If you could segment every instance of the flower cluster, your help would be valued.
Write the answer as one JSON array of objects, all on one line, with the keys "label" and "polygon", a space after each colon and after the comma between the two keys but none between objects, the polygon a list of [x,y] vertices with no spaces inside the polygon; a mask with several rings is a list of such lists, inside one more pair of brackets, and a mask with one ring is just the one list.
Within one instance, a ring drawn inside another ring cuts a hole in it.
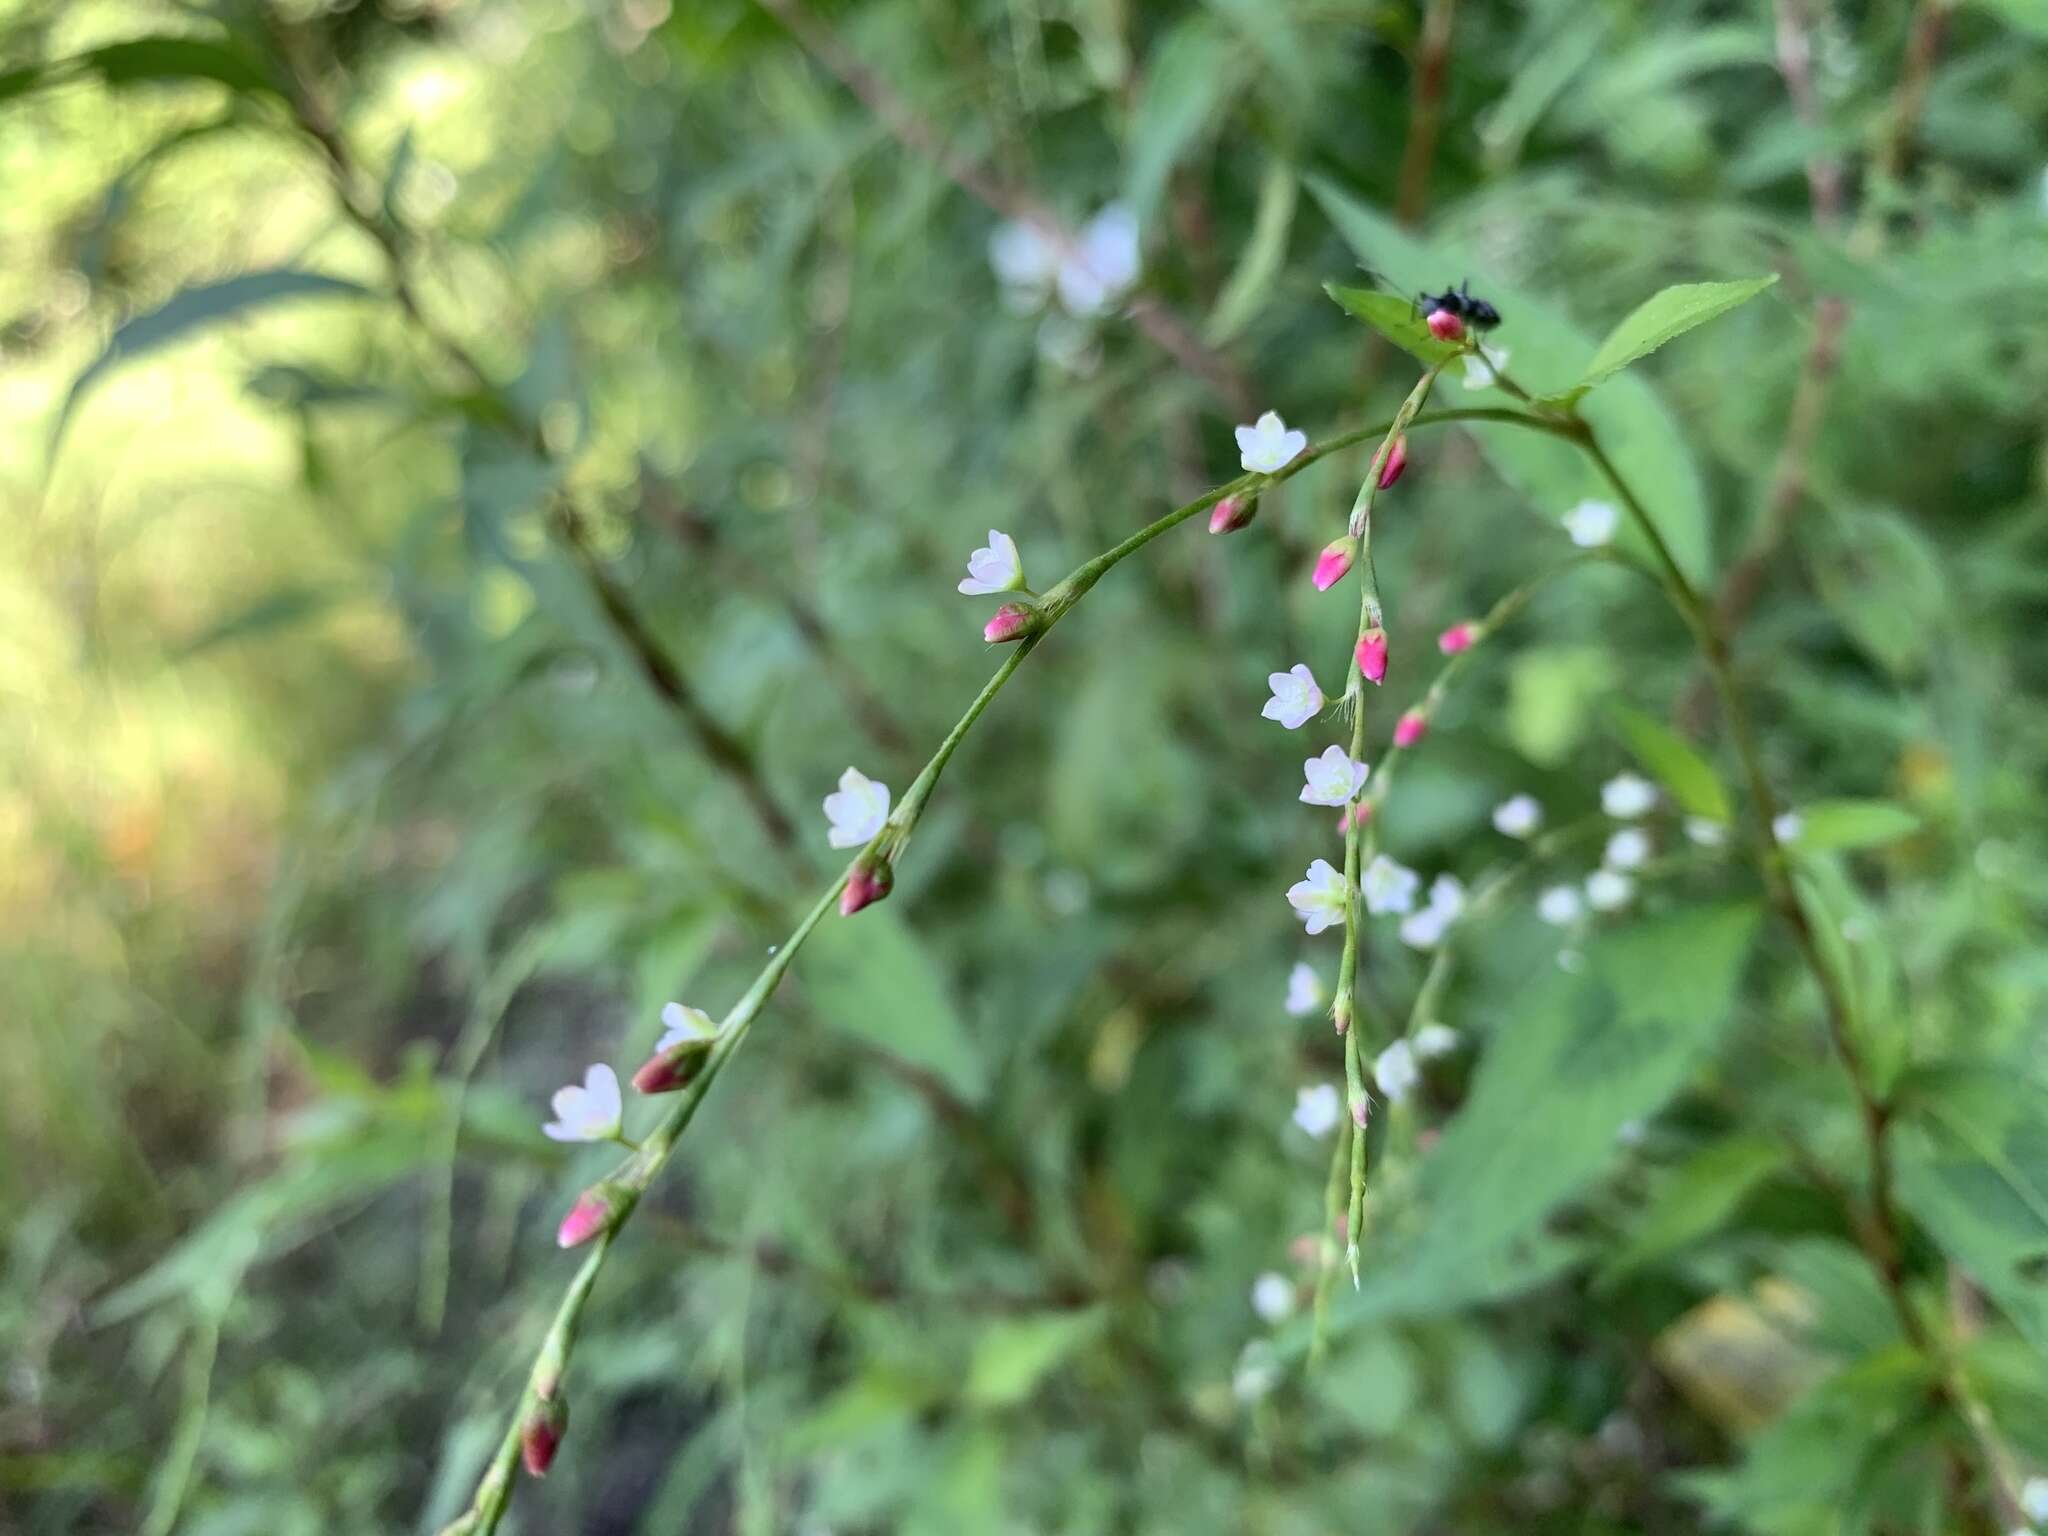
[{"label": "flower cluster", "polygon": [[1111,202],[1090,219],[1074,237],[1046,223],[1024,218],[1003,223],[989,238],[989,259],[1002,288],[1005,306],[1022,314],[1040,311],[1056,299],[1057,309],[1043,317],[1037,337],[1039,355],[1052,365],[1072,374],[1090,374],[1101,361],[1094,324],[1114,312],[1137,284],[1142,271],[1137,217],[1126,205]]}]

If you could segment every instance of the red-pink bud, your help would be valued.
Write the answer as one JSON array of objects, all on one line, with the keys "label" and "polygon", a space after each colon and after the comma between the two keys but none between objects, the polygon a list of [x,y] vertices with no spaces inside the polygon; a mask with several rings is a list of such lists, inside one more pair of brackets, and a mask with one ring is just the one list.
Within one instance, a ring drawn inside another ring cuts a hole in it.
[{"label": "red-pink bud", "polygon": [[1001,605],[984,628],[984,640],[990,644],[1003,643],[1020,639],[1038,626],[1038,613],[1026,604],[1012,602]]},{"label": "red-pink bud", "polygon": [[1468,650],[1479,638],[1478,626],[1470,622],[1461,622],[1451,626],[1441,633],[1438,639],[1439,650],[1446,655],[1455,655]]},{"label": "red-pink bud", "polygon": [[1396,439],[1382,468],[1378,484],[1380,490],[1387,490],[1401,477],[1407,462],[1406,438],[1404,433]]},{"label": "red-pink bud", "polygon": [[1320,552],[1313,573],[1313,583],[1319,591],[1326,591],[1346,575],[1354,562],[1357,551],[1357,540],[1347,536],[1333,541]]},{"label": "red-pink bud", "polygon": [[1370,1112],[1370,1099],[1362,1093],[1351,1106],[1351,1114],[1355,1127],[1361,1131],[1367,1129]]},{"label": "red-pink bud", "polygon": [[1384,630],[1377,625],[1366,630],[1357,643],[1355,658],[1360,674],[1377,686],[1382,683],[1386,673],[1388,660],[1388,644]]},{"label": "red-pink bud", "polygon": [[840,897],[839,908],[842,915],[851,916],[870,904],[886,899],[893,887],[893,872],[887,860],[877,860],[871,867],[865,864],[857,865],[850,875]]},{"label": "red-pink bud", "polygon": [[1362,828],[1370,820],[1373,813],[1372,802],[1362,799],[1355,802],[1340,813],[1338,828],[1340,834],[1348,833],[1354,823]]},{"label": "red-pink bud", "polygon": [[1459,316],[1447,309],[1438,308],[1430,312],[1426,319],[1426,324],[1432,335],[1441,341],[1453,342],[1463,338],[1464,326]]},{"label": "red-pink bud", "polygon": [[1208,527],[1212,534],[1223,535],[1238,531],[1250,524],[1257,512],[1258,497],[1236,495],[1226,497],[1216,503],[1212,511]]},{"label": "red-pink bud", "polygon": [[586,1190],[577,1200],[558,1228],[558,1245],[564,1249],[576,1247],[609,1229],[617,1217],[616,1201],[605,1185],[598,1185]]},{"label": "red-pink bud", "polygon": [[566,1431],[567,1407],[565,1400],[556,1395],[539,1399],[529,1411],[522,1423],[520,1434],[522,1460],[528,1473],[538,1479],[547,1473]]},{"label": "red-pink bud", "polygon": [[1396,723],[1392,739],[1395,747],[1408,748],[1420,741],[1427,732],[1428,717],[1420,709],[1411,709],[1403,714]]},{"label": "red-pink bud", "polygon": [[650,1058],[632,1077],[632,1086],[641,1093],[653,1095],[679,1091],[694,1081],[705,1064],[715,1042],[715,1037],[689,1038]]}]

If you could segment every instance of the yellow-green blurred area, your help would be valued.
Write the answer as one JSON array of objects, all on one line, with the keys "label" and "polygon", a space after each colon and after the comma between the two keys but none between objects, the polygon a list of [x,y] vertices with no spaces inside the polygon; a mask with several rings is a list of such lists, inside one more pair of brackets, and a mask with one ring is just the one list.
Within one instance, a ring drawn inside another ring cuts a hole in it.
[{"label": "yellow-green blurred area", "polygon": [[[1732,638],[1732,666],[1792,829],[1785,869],[1849,1019],[1883,1149],[1821,1022],[1820,991],[1746,853],[1748,771],[1638,529],[1589,560],[1564,531],[1577,504],[1615,495],[1568,441],[1485,420],[1416,426],[1371,540],[1392,662],[1366,709],[1381,848],[1478,893],[1439,953],[1369,924],[1359,1005],[1368,1054],[1426,1023],[1457,1031],[1405,1101],[1374,1107],[1361,1281],[1332,1287],[1311,1362],[1333,1146],[1294,1120],[1298,1094],[1344,1077],[1327,1017],[1282,1006],[1297,962],[1334,984],[1338,932],[1305,937],[1284,896],[1313,858],[1343,859],[1333,811],[1301,805],[1302,761],[1343,737],[1334,712],[1291,732],[1260,716],[1270,675],[1304,661],[1334,699],[1358,622],[1355,587],[1313,590],[1314,553],[1342,530],[1374,443],[1316,462],[1226,538],[1197,516],[1113,569],[1019,670],[951,759],[881,906],[821,925],[606,1260],[567,1378],[571,1429],[547,1480],[520,1478],[506,1532],[1701,1532],[1881,1536],[2048,1527],[2048,1262],[2048,656],[2037,640],[2048,593],[2048,20],[2027,0],[327,0],[0,0],[0,1533],[432,1531],[466,1507],[570,1273],[554,1224],[609,1158],[541,1135],[550,1094],[600,1060],[630,1075],[671,999],[723,1015],[840,867],[819,803],[851,764],[902,793],[1001,658],[979,636],[996,600],[954,590],[992,528],[1014,536],[1036,589],[1241,470],[1231,428],[1273,408],[1316,441],[1390,417],[1416,365],[1328,299],[1325,283],[1483,294],[1513,381],[1562,397],[1618,323],[1668,284],[1779,280],[1599,382],[1582,410]],[[1600,786],[1626,770],[1658,785],[1630,900],[1561,929],[1536,916],[1541,891],[1584,888],[1614,830]],[[1132,285],[1099,304],[1003,245],[1020,215],[1099,235],[1130,215]],[[1445,665],[1436,637],[1529,584],[1530,601],[1457,667],[1420,746],[1389,767],[1388,732]],[[1476,369],[1450,368],[1433,408],[1524,410]],[[1517,793],[1543,803],[1543,839],[1504,836],[1492,812]]]}]

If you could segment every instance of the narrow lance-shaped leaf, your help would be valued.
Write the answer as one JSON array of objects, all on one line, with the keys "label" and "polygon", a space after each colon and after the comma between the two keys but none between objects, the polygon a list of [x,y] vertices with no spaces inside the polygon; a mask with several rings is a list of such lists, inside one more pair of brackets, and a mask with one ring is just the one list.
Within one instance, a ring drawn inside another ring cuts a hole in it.
[{"label": "narrow lance-shaped leaf", "polygon": [[1578,396],[1627,366],[1688,331],[1744,303],[1779,281],[1774,274],[1758,278],[1725,282],[1676,285],[1655,293],[1621,322],[1603,342],[1570,393]]},{"label": "narrow lance-shaped leaf", "polygon": [[1712,768],[1700,754],[1660,722],[1636,710],[1617,705],[1610,712],[1615,728],[1629,749],[1646,770],[1665,787],[1680,808],[1689,814],[1727,822],[1731,813],[1727,793]]}]

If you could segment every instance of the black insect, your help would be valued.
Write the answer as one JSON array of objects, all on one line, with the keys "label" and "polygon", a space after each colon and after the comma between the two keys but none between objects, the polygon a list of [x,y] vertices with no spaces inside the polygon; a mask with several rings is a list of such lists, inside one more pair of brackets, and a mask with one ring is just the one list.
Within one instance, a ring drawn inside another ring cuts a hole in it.
[{"label": "black insect", "polygon": [[1470,294],[1468,280],[1457,288],[1448,288],[1441,294],[1420,293],[1416,302],[1424,314],[1440,310],[1449,312],[1476,330],[1489,330],[1498,325],[1501,317],[1493,305]]}]

